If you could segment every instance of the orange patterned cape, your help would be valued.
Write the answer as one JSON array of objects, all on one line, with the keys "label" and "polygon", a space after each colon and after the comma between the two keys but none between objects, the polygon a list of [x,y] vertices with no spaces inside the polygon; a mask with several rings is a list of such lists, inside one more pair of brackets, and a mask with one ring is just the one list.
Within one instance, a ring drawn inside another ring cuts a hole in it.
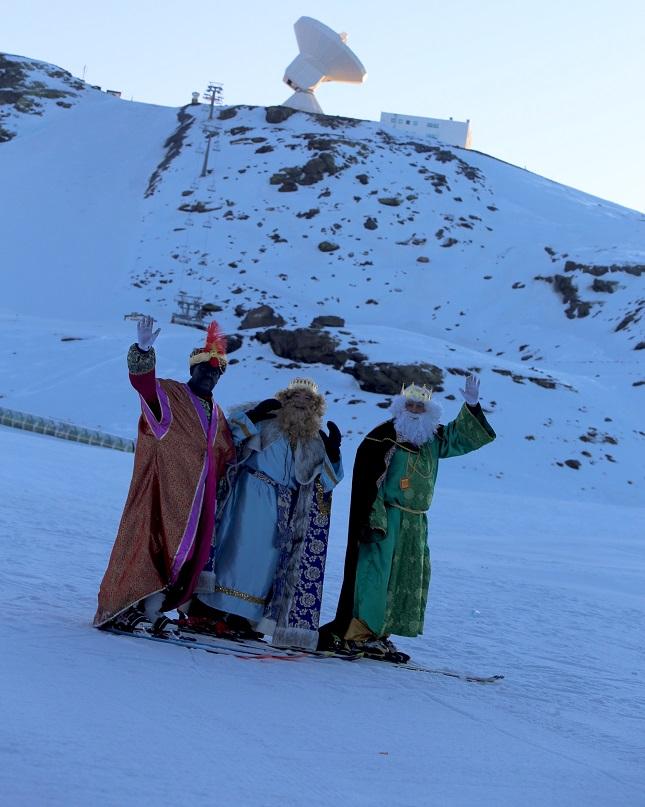
[{"label": "orange patterned cape", "polygon": [[139,423],[132,481],[112,553],[100,588],[94,624],[99,627],[144,597],[159,591],[166,591],[165,610],[173,608],[190,597],[202,568],[208,559],[215,519],[217,482],[225,473],[226,464],[234,460],[235,453],[228,424],[219,406],[215,403],[209,422],[203,405],[186,384],[159,378],[156,382],[161,415],[158,421],[141,395],[142,414]]}]

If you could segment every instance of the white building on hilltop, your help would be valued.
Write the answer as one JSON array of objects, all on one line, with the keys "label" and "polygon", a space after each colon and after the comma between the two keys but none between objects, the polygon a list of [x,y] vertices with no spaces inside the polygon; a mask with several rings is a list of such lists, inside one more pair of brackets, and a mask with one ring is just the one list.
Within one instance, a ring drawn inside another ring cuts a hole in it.
[{"label": "white building on hilltop", "polygon": [[381,112],[380,122],[389,127],[404,131],[412,135],[424,135],[431,134],[447,144],[467,148],[471,148],[471,132],[470,119],[464,122],[460,121],[439,119],[394,113]]}]

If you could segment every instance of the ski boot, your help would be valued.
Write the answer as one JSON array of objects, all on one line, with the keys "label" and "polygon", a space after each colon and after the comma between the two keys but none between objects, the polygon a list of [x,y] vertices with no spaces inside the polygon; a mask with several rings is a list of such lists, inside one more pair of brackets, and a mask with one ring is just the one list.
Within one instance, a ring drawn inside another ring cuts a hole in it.
[{"label": "ski boot", "polygon": [[112,629],[124,632],[132,633],[139,624],[146,621],[146,617],[145,613],[138,602],[119,614],[101,628],[108,630]]},{"label": "ski boot", "polygon": [[317,650],[323,652],[331,652],[339,656],[347,656],[358,657],[363,655],[362,643],[351,640],[344,639],[333,633],[327,633],[324,635],[320,634],[320,639],[318,645]]},{"label": "ski boot", "polygon": [[386,637],[375,637],[359,643],[366,658],[394,663],[403,664],[407,663],[410,659],[409,655],[398,650],[392,642]]},{"label": "ski boot", "polygon": [[234,638],[233,632],[225,621],[226,613],[209,607],[194,597],[185,611],[179,610],[178,629],[196,633],[201,633],[222,638]]},{"label": "ski boot", "polygon": [[258,632],[253,629],[250,623],[246,618],[233,614],[226,614],[224,618],[226,624],[234,637],[243,641],[245,640],[258,641],[263,639],[264,634]]}]

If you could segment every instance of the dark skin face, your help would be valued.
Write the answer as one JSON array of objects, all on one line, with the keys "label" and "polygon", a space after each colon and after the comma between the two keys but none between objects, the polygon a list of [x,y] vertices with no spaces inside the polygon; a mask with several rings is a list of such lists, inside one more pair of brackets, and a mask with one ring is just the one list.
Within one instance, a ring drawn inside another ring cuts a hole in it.
[{"label": "dark skin face", "polygon": [[207,360],[194,365],[190,368],[191,376],[188,385],[192,392],[201,397],[209,397],[211,394],[221,375],[220,367],[211,365]]}]

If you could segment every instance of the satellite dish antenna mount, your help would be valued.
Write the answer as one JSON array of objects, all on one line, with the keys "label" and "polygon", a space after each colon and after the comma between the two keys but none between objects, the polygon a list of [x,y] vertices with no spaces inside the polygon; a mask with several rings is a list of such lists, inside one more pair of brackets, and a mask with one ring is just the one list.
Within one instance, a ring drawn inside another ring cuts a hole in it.
[{"label": "satellite dish antenna mount", "polygon": [[283,81],[296,92],[284,102],[283,106],[307,112],[323,113],[314,93],[322,82],[338,81],[348,83],[363,83],[367,76],[364,66],[346,44],[347,33],[339,34],[324,24],[312,18],[303,16],[293,25],[300,53],[286,69]]}]

